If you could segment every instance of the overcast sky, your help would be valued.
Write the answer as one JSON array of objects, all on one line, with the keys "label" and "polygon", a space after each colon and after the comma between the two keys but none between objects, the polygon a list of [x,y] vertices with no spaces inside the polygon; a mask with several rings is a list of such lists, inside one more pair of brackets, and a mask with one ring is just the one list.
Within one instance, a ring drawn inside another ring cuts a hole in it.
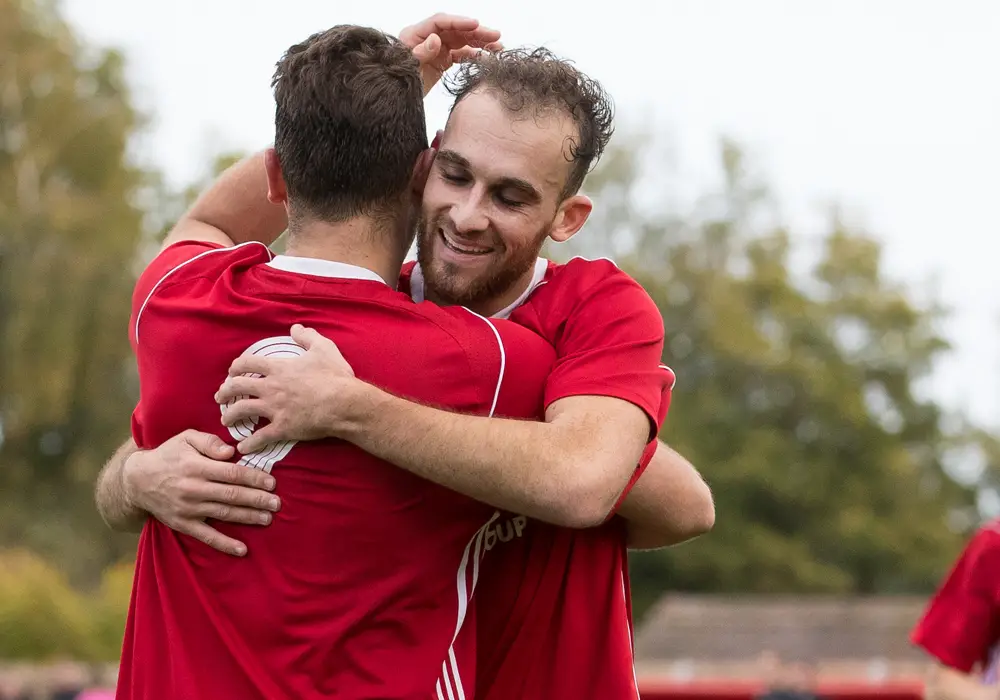
[{"label": "overcast sky", "polygon": [[[774,185],[785,211],[807,235],[820,208],[835,200],[886,242],[889,267],[894,276],[920,286],[935,274],[956,315],[947,330],[959,349],[935,376],[935,392],[952,406],[969,408],[981,421],[1000,426],[1000,279],[993,271],[1000,259],[1000,77],[1000,2],[989,0],[679,0],[568,4],[535,0],[469,1],[448,7],[417,0],[347,4],[315,0],[178,0],[156,3],[115,0],[63,0],[69,18],[89,40],[124,48],[130,60],[130,76],[141,106],[154,116],[153,128],[138,150],[180,185],[201,174],[208,159],[219,150],[259,148],[270,141],[273,126],[269,77],[284,48],[319,29],[342,22],[370,25],[393,32],[440,9],[470,15],[503,31],[506,45],[546,45],[603,82],[615,98],[620,123],[652,124],[678,151],[682,173],[695,186],[715,181],[719,135],[740,139]],[[448,96],[439,91],[431,98],[428,117],[432,127],[443,125]]]}]

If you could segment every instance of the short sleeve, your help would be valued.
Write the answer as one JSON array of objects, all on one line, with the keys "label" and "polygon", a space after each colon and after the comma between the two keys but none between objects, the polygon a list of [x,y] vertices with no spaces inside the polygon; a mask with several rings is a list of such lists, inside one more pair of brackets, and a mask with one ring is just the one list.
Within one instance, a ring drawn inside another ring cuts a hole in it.
[{"label": "short sleeve", "polygon": [[911,640],[945,665],[968,674],[979,664],[985,663],[990,650],[1000,637],[1000,611],[998,607],[997,592],[1000,584],[1000,534],[991,528],[979,532],[968,545],[939,589],[932,598],[925,612],[912,633]]},{"label": "short sleeve", "polygon": [[[580,261],[579,265],[589,265],[585,274],[575,272],[572,261],[559,273],[560,278],[539,289],[531,303],[538,306],[546,337],[552,340],[558,358],[546,384],[545,406],[568,396],[595,395],[619,398],[634,404],[643,410],[650,420],[650,438],[658,433],[661,421],[660,401],[673,376],[660,365],[664,343],[664,330],[662,318],[655,304],[643,288],[609,261]],[[516,311],[513,320],[518,320]]]},{"label": "short sleeve", "polygon": [[[655,436],[649,442],[641,455],[640,460],[628,483],[611,511],[612,516],[616,513],[650,463],[656,451],[658,440]],[[659,407],[658,424],[662,426],[670,407],[674,377],[673,371],[662,365],[662,369],[666,374],[668,383],[664,388]]]},{"label": "short sleeve", "polygon": [[139,277],[133,292],[131,317],[129,327],[129,333],[130,339],[134,346],[136,325],[142,310],[146,303],[158,286],[170,273],[208,251],[220,249],[225,247],[216,243],[190,240],[172,244],[161,251],[148,265]]}]

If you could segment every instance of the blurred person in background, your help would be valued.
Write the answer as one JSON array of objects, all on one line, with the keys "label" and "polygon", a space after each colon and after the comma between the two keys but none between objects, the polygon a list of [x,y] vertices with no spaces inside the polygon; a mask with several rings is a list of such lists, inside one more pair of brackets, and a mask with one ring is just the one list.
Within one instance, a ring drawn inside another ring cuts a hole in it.
[{"label": "blurred person in background", "polygon": [[820,700],[821,696],[817,695],[816,670],[812,664],[805,662],[791,662],[783,661],[772,652],[764,656],[767,660],[762,674],[765,685],[765,691],[758,695],[756,700]]},{"label": "blurred person in background", "polygon": [[912,634],[912,642],[923,649],[934,659],[925,686],[925,697],[929,700],[997,700],[1000,696],[1000,687],[997,682],[1000,663],[1000,521],[995,520],[982,527],[976,532],[931,600]]}]

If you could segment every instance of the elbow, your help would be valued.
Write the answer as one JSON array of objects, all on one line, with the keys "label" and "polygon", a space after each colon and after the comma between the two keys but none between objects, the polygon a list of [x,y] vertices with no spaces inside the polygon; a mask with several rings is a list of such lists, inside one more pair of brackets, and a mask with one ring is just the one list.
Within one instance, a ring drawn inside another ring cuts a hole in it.
[{"label": "elbow", "polygon": [[708,533],[715,527],[716,513],[714,501],[711,491],[707,484],[701,482],[697,497],[689,519],[687,523],[688,540]]},{"label": "elbow", "polygon": [[618,500],[626,484],[620,476],[623,470],[616,469],[617,465],[594,465],[589,469],[581,468],[581,461],[574,460],[562,473],[566,475],[558,489],[558,502],[553,509],[559,520],[552,523],[565,527],[581,529],[599,526],[608,519]]}]

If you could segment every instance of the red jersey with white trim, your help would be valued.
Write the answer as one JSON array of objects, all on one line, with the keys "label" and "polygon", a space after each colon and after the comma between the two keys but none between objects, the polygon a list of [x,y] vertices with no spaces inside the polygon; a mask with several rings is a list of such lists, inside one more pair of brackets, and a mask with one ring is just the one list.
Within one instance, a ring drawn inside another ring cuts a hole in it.
[{"label": "red jersey with white trim", "polygon": [[[486,530],[482,578],[476,594],[479,640],[477,700],[568,700],[585,697],[612,700],[639,698],[635,676],[625,522],[616,516],[600,527],[583,530],[561,528],[515,514],[505,514]],[[546,384],[545,405],[572,395],[599,395],[620,398],[641,407],[649,418],[653,437],[665,417],[674,380],[673,372],[661,364],[664,331],[661,315],[644,289],[609,261],[576,259],[562,265],[539,259],[531,285],[522,297],[498,314],[534,330],[552,343],[558,357]],[[423,279],[418,267],[405,266],[399,288],[423,299]],[[651,442],[629,485],[630,489],[656,449]]]},{"label": "red jersey with white trim", "polygon": [[912,642],[923,648],[943,664],[964,673],[981,672],[985,683],[996,684],[1000,661],[1000,521],[995,521],[980,529],[968,544],[939,589],[932,598],[923,616],[916,626],[911,636]]},{"label": "red jersey with white trim", "polygon": [[[150,519],[140,538],[117,697],[134,700],[256,700],[464,697],[475,685],[474,610],[468,605],[478,579],[486,525],[497,515],[494,509],[404,472],[342,441],[326,440],[304,443],[283,443],[240,460],[246,467],[270,470],[283,505],[268,528],[212,523],[248,545],[248,555],[237,560]],[[256,428],[252,422],[226,430],[213,396],[235,358],[246,353],[289,356],[303,352],[287,335],[290,325],[303,322],[335,341],[359,377],[406,398],[472,414],[540,418],[544,381],[553,361],[552,348],[537,335],[508,322],[487,320],[464,309],[417,305],[365,269],[330,262],[272,255],[259,243],[227,248],[187,241],[167,248],[143,273],[135,291],[130,332],[139,367],[141,398],[133,416],[133,435],[140,448],[152,448],[187,428],[210,432],[233,444]]]}]

